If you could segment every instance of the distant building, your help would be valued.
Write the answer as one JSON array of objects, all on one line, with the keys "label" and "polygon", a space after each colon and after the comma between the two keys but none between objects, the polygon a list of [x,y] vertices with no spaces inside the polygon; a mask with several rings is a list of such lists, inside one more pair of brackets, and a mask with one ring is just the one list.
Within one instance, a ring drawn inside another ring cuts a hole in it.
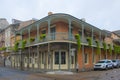
[{"label": "distant building", "polygon": [[4,18],[0,18],[0,29],[4,29],[5,28],[9,25],[8,21]]}]

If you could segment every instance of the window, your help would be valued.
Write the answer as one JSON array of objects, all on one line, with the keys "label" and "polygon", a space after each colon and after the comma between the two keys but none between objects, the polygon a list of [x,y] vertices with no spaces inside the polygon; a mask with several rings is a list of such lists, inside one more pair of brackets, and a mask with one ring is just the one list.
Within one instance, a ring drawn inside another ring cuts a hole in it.
[{"label": "window", "polygon": [[30,58],[30,63],[32,63],[32,58]]},{"label": "window", "polygon": [[53,27],[51,29],[51,36],[52,40],[55,40],[55,35],[56,29],[57,28]]},{"label": "window", "polygon": [[24,60],[25,63],[27,63],[27,57],[25,57]]},{"label": "window", "polygon": [[82,36],[82,31],[78,31],[79,35]]},{"label": "window", "polygon": [[85,61],[84,59],[85,63],[88,63],[88,54],[86,52],[84,55],[85,59],[84,57]]},{"label": "window", "polygon": [[74,56],[71,56],[71,64],[74,64]]},{"label": "window", "polygon": [[93,53],[93,63],[95,63],[96,59],[96,55],[97,54]]},{"label": "window", "polygon": [[59,64],[59,52],[55,52],[55,64]]},{"label": "window", "polygon": [[46,34],[46,30],[44,30],[43,29],[42,34]]},{"label": "window", "polygon": [[45,53],[42,52],[42,64],[46,63],[45,62]]},{"label": "window", "polygon": [[35,58],[35,62],[36,64],[38,60],[36,56]]},{"label": "window", "polygon": [[65,52],[61,52],[61,64],[66,64],[66,57]]},{"label": "window", "polygon": [[58,51],[55,52],[55,58],[54,56],[55,62],[55,64],[66,64],[66,52],[62,51],[61,53]]}]

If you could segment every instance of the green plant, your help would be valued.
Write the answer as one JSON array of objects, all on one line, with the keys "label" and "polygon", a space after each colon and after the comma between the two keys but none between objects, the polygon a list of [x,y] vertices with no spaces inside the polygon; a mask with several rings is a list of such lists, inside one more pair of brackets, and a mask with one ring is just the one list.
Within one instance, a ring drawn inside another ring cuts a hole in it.
[{"label": "green plant", "polygon": [[116,45],[114,45],[114,51],[117,55],[118,54],[120,53],[120,46]]},{"label": "green plant", "polygon": [[22,40],[22,47],[20,48],[25,49],[26,41],[27,40]]},{"label": "green plant", "polygon": [[96,41],[97,47],[97,53],[100,54],[100,45],[99,41]]},{"label": "green plant", "polygon": [[1,47],[0,49],[1,51],[6,50],[6,47]]},{"label": "green plant", "polygon": [[30,42],[32,42],[36,39],[34,37],[30,37]]},{"label": "green plant", "polygon": [[104,50],[107,50],[107,46],[105,42],[103,42],[103,46]]},{"label": "green plant", "polygon": [[112,47],[110,43],[109,45],[109,51],[111,55],[112,53]]},{"label": "green plant", "polygon": [[87,38],[88,44],[90,47],[92,44],[92,38],[90,37]]},{"label": "green plant", "polygon": [[41,34],[40,36],[40,40],[41,40],[45,39],[46,35],[47,34]]},{"label": "green plant", "polygon": [[19,42],[16,42],[14,46],[14,51],[18,51],[18,48]]},{"label": "green plant", "polygon": [[75,36],[76,41],[77,40],[78,49],[79,51],[81,47],[81,43],[80,36],[81,35],[77,34]]}]

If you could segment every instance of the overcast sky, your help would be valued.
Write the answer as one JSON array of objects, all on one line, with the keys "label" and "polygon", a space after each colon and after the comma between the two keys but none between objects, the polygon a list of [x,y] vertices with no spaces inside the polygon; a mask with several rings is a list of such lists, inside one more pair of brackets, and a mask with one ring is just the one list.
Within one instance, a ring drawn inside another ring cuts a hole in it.
[{"label": "overcast sky", "polygon": [[16,19],[26,21],[24,20],[28,20],[34,18],[40,19],[48,15],[46,14],[50,11],[54,13],[64,13],[69,14],[76,17],[80,19],[83,18],[85,18],[87,22],[101,29],[105,29],[110,31],[119,30],[120,30],[120,0],[0,0],[0,18],[6,18],[11,24],[11,19]]}]

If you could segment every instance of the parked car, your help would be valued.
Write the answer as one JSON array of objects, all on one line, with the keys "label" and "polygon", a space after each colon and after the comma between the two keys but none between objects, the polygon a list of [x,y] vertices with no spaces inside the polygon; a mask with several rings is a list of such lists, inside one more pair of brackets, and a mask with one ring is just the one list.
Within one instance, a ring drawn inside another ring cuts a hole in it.
[{"label": "parked car", "polygon": [[114,59],[113,61],[112,59],[113,65],[113,67],[117,68],[120,67],[120,60],[118,59]]},{"label": "parked car", "polygon": [[105,69],[106,70],[114,67],[113,66],[112,60],[104,59],[105,60],[101,60],[97,62],[94,66],[94,70]]}]

